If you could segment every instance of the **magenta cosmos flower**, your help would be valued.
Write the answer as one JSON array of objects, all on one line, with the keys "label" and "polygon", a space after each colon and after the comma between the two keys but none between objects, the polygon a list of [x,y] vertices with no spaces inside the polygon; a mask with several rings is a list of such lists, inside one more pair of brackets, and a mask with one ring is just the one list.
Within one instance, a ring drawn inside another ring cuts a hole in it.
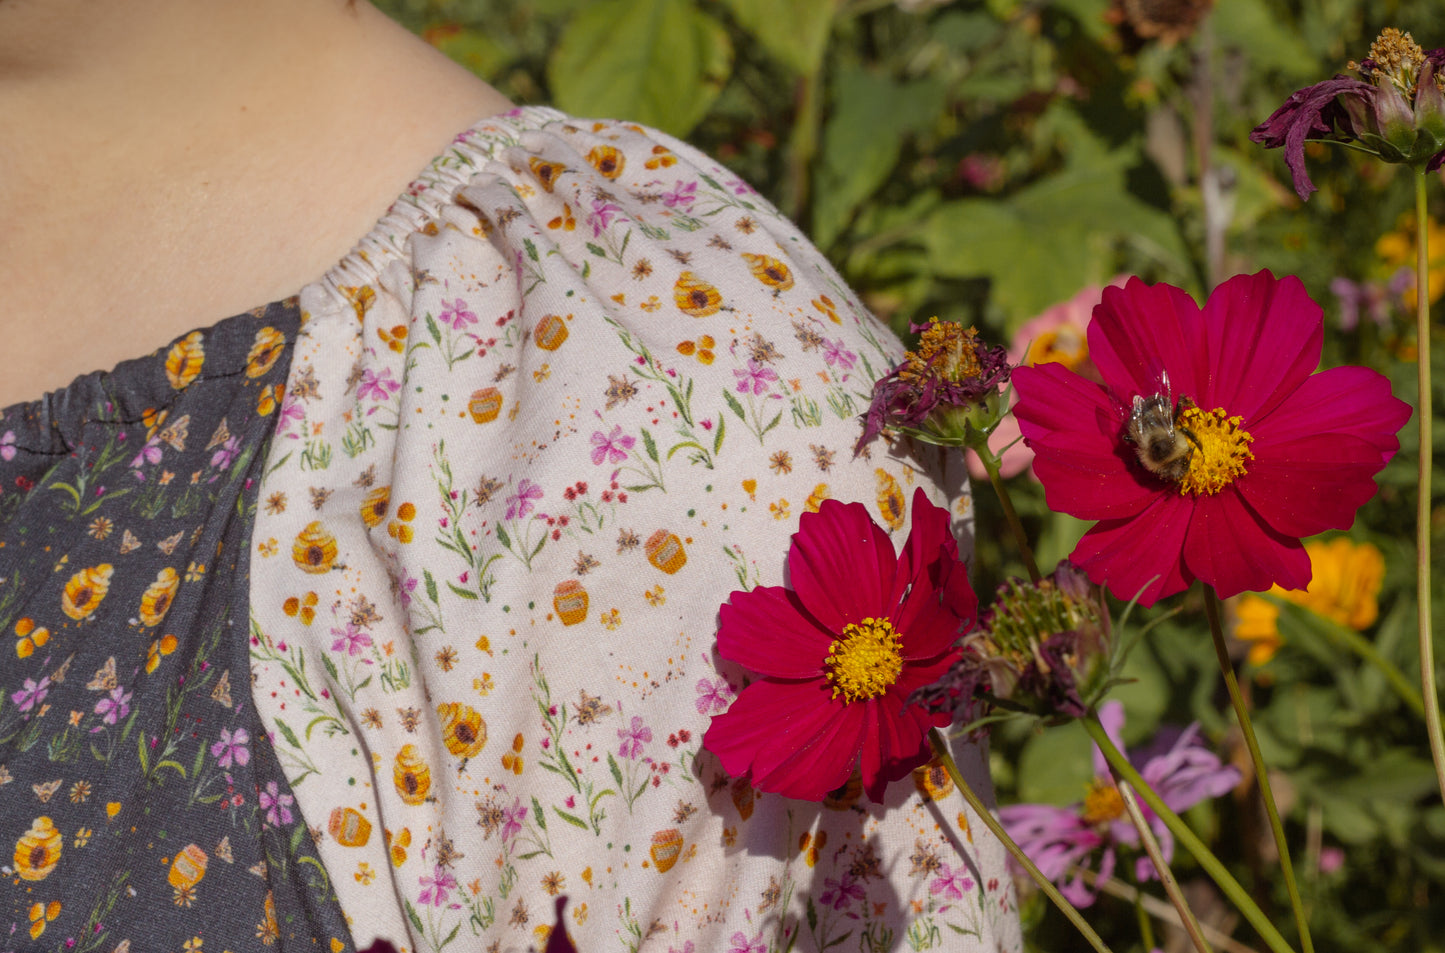
[{"label": "magenta cosmos flower", "polygon": [[1410,407],[1392,396],[1386,378],[1363,367],[1341,367],[1314,374],[1322,349],[1322,312],[1293,276],[1277,281],[1268,271],[1232,278],[1217,288],[1202,309],[1179,288],[1131,280],[1123,289],[1106,289],[1088,331],[1089,351],[1104,383],[1092,382],[1055,364],[1016,369],[1017,414],[1051,509],[1097,522],[1069,558],[1118,597],[1150,604],[1201,579],[1225,597],[1247,590],[1306,588],[1311,564],[1299,538],[1351,526],[1356,509],[1376,492],[1373,477],[1399,448],[1396,432],[1410,416]]},{"label": "magenta cosmos flower", "polygon": [[[1092,905],[1096,894],[1079,874],[1069,877],[1071,868],[1088,868],[1095,851],[1103,850],[1098,856],[1098,878],[1107,879],[1114,873],[1117,846],[1140,850],[1140,842],[1102,753],[1093,747],[1095,777],[1084,800],[1068,807],[1039,804],[1010,805],[999,809],[999,821],[1046,878],[1058,884],[1063,894],[1077,907]],[[1168,808],[1177,814],[1205,800],[1212,799],[1229,791],[1240,781],[1240,771],[1225,764],[1200,740],[1198,723],[1181,731],[1176,728],[1163,731],[1144,749],[1128,759]],[[1123,706],[1113,700],[1100,707],[1098,717],[1110,739],[1122,751]],[[1166,863],[1172,859],[1174,841],[1166,825],[1141,801],[1139,806],[1158,842]],[[1153,863],[1143,853],[1136,859],[1135,878],[1140,881],[1158,878]]]},{"label": "magenta cosmos flower", "polygon": [[958,657],[957,638],[973,620],[977,604],[950,530],[948,512],[930,503],[919,488],[912,499],[912,529],[900,556],[862,504],[824,500],[816,513],[803,513],[786,561],[793,588],[763,587],[737,592],[720,608],[719,655],[759,674],[723,714],[714,717],[703,741],[731,776],[749,775],[755,788],[803,800],[820,801],[859,772],[870,799],[880,801],[887,785],[929,759],[928,730],[947,723],[948,717],[907,701],[914,691],[939,679]]}]

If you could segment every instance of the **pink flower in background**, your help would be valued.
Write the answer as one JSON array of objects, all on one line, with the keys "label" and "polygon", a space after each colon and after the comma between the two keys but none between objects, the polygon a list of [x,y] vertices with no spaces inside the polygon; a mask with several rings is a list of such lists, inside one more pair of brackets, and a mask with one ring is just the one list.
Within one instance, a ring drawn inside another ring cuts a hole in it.
[{"label": "pink flower in background", "polygon": [[[1046,363],[1059,363],[1086,377],[1097,380],[1097,372],[1089,358],[1086,331],[1095,307],[1100,303],[1103,288],[1090,284],[1068,300],[1051,306],[1021,326],[1014,335],[1007,353],[1009,362],[1017,366],[1033,366]],[[1030,469],[1034,453],[1021,439],[1017,420],[1011,413],[1002,420],[989,439],[989,447],[996,454],[1002,453],[1001,476],[1008,478]],[[965,450],[965,456],[970,475],[977,480],[987,480],[987,472],[973,450]],[[1118,276],[1107,286],[1122,287],[1126,276]]]},{"label": "pink flower in background", "polygon": [[[1013,805],[1000,808],[999,819],[1007,831],[1045,876],[1059,885],[1061,892],[1077,907],[1091,906],[1096,893],[1079,874],[1068,880],[1070,868],[1093,869],[1088,859],[1102,846],[1097,869],[1100,880],[1112,876],[1116,863],[1116,845],[1139,849],[1138,833],[1129,818],[1102,753],[1093,748],[1095,778],[1084,801],[1066,807],[1038,804]],[[1186,728],[1162,730],[1145,749],[1135,753],[1129,759],[1169,809],[1177,813],[1230,791],[1241,779],[1238,769],[1225,765],[1200,740],[1198,724]],[[1116,746],[1123,750],[1122,733],[1124,714],[1122,703],[1110,701],[1099,708],[1099,720]],[[1145,818],[1158,840],[1166,863],[1173,857],[1173,839],[1164,823],[1141,802]],[[1136,862],[1135,875],[1141,881],[1157,877],[1153,863],[1141,852]]]}]

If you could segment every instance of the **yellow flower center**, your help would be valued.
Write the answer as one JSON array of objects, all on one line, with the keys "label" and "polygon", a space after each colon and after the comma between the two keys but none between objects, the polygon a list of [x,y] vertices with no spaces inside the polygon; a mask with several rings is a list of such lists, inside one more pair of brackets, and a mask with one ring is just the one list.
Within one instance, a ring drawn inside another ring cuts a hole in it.
[{"label": "yellow flower center", "polygon": [[[1369,57],[1377,66],[1376,72],[1382,74],[1406,96],[1411,97],[1415,96],[1417,76],[1426,59],[1424,52],[1409,32],[1403,32],[1396,28],[1385,28],[1369,49]],[[1351,68],[1358,69],[1358,64],[1350,63]]]},{"label": "yellow flower center", "polygon": [[1030,346],[1025,361],[1028,365],[1037,365],[1049,363],[1059,363],[1070,370],[1075,371],[1088,360],[1089,351],[1086,338],[1082,330],[1070,325],[1064,325],[1044,333],[1034,340]]},{"label": "yellow flower center", "polygon": [[1099,779],[1094,779],[1084,800],[1082,818],[1091,825],[1109,823],[1118,819],[1125,814],[1125,804],[1123,798],[1115,786]]},{"label": "yellow flower center", "polygon": [[902,667],[900,637],[888,620],[869,617],[858,623],[849,623],[830,647],[826,661],[827,679],[833,686],[832,698],[842,696],[849,702],[863,701],[883,695],[898,680]]},{"label": "yellow flower center", "polygon": [[1192,405],[1180,412],[1175,425],[1192,438],[1193,449],[1188,471],[1179,484],[1181,491],[1195,496],[1216,494],[1247,473],[1246,462],[1254,457],[1248,446],[1254,441],[1252,435],[1240,428],[1242,417],[1228,416],[1222,408],[1207,411]]},{"label": "yellow flower center", "polygon": [[949,322],[944,322],[935,317],[930,319],[928,326],[921,335],[917,351],[905,352],[904,365],[898,375],[905,380],[915,380],[930,374],[955,383],[977,376],[981,370],[976,353],[977,330]]}]

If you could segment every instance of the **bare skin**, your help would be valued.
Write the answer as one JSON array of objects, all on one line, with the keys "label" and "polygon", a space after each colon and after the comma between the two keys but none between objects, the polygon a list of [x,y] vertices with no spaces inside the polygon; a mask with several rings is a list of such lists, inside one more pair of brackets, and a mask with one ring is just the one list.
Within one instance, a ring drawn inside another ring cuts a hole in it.
[{"label": "bare skin", "polygon": [[512,107],[504,97],[361,2],[337,0],[0,0],[0,283],[0,409],[65,385],[77,375],[148,353],[177,335],[295,293],[342,258],[432,157],[466,126]]}]

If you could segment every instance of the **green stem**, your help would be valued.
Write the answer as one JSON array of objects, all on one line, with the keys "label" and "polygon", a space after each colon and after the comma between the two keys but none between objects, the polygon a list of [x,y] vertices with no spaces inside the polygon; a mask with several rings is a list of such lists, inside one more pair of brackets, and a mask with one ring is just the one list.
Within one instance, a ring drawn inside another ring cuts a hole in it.
[{"label": "green stem", "polygon": [[1215,651],[1226,686],[1254,766],[1257,784],[1264,803],[1278,852],[1281,871],[1299,932],[1303,953],[1314,953],[1306,916],[1291,862],[1288,843],[1269,780],[1267,767],[1264,762],[1246,705],[1238,684],[1222,630],[1218,597],[1212,586],[1205,586],[1205,606]]},{"label": "green stem", "polygon": [[809,201],[813,159],[817,151],[822,117],[821,74],[820,70],[799,78],[796,93],[797,110],[789,143],[786,161],[787,173],[782,208],[790,219],[801,224]]},{"label": "green stem", "polygon": [[1417,577],[1418,629],[1422,690],[1428,739],[1442,799],[1445,799],[1445,740],[1442,736],[1441,718],[1436,680],[1433,647],[1431,595],[1432,439],[1432,408],[1428,263],[1428,214],[1426,171],[1418,170],[1415,180],[1417,240],[1416,284],[1417,306],[1417,350],[1419,451],[1417,487]]},{"label": "green stem", "polygon": [[1219,860],[1182,820],[1162,800],[1115,745],[1099,721],[1096,713],[1092,712],[1081,721],[1086,730],[1108,762],[1117,779],[1127,782],[1164,823],[1179,844],[1188,851],[1252,926],[1274,953],[1295,953],[1263,911]]},{"label": "green stem", "polygon": [[1309,613],[1310,621],[1300,623],[1305,629],[1316,627],[1324,634],[1327,640],[1334,642],[1374,667],[1381,673],[1403,702],[1419,717],[1426,718],[1425,706],[1419,691],[1398,668],[1380,654],[1372,642],[1353,630],[1331,619],[1272,595],[1266,594],[1266,598],[1291,614]]},{"label": "green stem", "polygon": [[946,741],[940,731],[936,728],[931,730],[929,737],[934,753],[970,807],[1009,852],[1017,863],[1027,872],[1042,892],[1047,896],[1081,933],[1097,953],[1111,953],[1109,948],[1075,908],[1042,873],[1011,837],[961,775],[951,755]]},{"label": "green stem", "polygon": [[1157,947],[1154,934],[1151,917],[1144,907],[1144,901],[1145,893],[1137,883],[1134,885],[1136,890],[1133,905],[1140,932],[1142,944],[1145,950],[1151,951]]},{"label": "green stem", "polygon": [[1000,473],[1000,461],[986,445],[987,435],[984,440],[968,444],[977,453],[989,476],[991,484],[1002,507],[1008,524],[1032,582],[1039,583],[1042,577],[1037,565],[1026,534],[1012,503],[1010,495]]},{"label": "green stem", "polygon": [[[1143,846],[1153,865],[1161,883],[1180,917],[1182,925],[1199,953],[1213,953],[1201,930],[1197,919],[1188,904],[1164,856],[1158,841],[1139,807],[1131,786],[1126,782],[1118,784],[1117,789]],[[1153,949],[1152,928],[1146,941],[1146,948]]]}]

